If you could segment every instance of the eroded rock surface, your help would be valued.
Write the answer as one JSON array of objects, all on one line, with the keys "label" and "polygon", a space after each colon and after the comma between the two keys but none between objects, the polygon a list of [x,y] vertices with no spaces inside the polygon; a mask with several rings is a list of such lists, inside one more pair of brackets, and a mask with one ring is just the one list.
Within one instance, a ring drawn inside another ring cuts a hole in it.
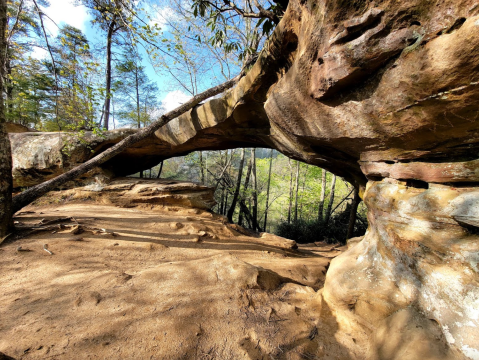
[{"label": "eroded rock surface", "polygon": [[[369,229],[364,239],[332,262],[323,291],[318,294],[326,322],[331,321],[331,335],[336,337],[352,358],[361,358],[358,336],[369,343],[367,359],[479,359],[478,247],[479,203],[478,183],[479,134],[479,6],[475,0],[419,1],[305,1],[291,0],[284,16],[257,62],[235,89],[188,112],[156,132],[155,137],[105,164],[104,169],[116,174],[194,150],[249,146],[273,147],[293,158],[328,169],[357,185],[368,207]],[[154,146],[160,151],[130,167],[124,161],[141,158],[147,146]]]},{"label": "eroded rock surface", "polygon": [[[117,205],[123,207],[134,207],[140,205],[144,205],[166,207],[176,207],[191,208],[205,210],[210,210],[216,203],[214,199],[214,188],[199,184],[189,182],[173,181],[157,179],[117,178],[107,184],[97,183],[80,188],[76,188],[71,191],[74,198],[83,199],[91,199],[100,203]],[[62,196],[68,196],[67,192],[61,192]]]},{"label": "eroded rock surface", "polygon": [[368,209],[369,229],[363,240],[332,262],[323,293],[325,300],[352,328],[360,328],[369,334],[372,343],[370,359],[383,359],[423,358],[428,359],[477,358],[477,345],[479,321],[479,283],[478,279],[479,239],[477,228],[470,224],[477,219],[479,193],[475,188],[434,185],[427,189],[410,188],[404,183],[389,179],[378,182],[371,182],[366,190],[365,199]]}]

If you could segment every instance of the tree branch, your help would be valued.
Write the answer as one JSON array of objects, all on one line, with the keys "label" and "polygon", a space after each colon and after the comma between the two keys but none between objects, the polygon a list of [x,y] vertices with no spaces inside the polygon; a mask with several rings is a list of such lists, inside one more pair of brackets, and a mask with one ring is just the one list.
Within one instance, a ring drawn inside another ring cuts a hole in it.
[{"label": "tree branch", "polygon": [[[55,80],[55,112],[57,124],[58,124],[58,80],[55,61],[51,48],[49,44],[48,38],[44,25],[42,16],[44,15],[42,11],[40,9],[36,1],[37,0],[33,0],[33,2],[36,8],[40,21],[42,30],[45,38],[46,44],[52,60],[53,69]],[[61,131],[61,127],[59,126],[59,127]]]},{"label": "tree branch", "polygon": [[235,85],[245,73],[244,69],[239,75],[217,86],[211,88],[195,96],[191,99],[173,110],[163,115],[150,125],[127,137],[118,143],[79,166],[64,173],[48,181],[30,188],[13,198],[13,207],[15,213],[36,199],[66,182],[74,179],[86,173],[95,167],[104,163],[134,144],[151,136],[160,128],[197,105],[201,102],[211,97],[221,93]]}]

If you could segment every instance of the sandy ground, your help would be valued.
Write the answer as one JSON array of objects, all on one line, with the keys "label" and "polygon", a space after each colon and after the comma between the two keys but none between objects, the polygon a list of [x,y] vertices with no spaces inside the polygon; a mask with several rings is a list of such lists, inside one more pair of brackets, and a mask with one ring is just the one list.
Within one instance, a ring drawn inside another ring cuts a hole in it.
[{"label": "sandy ground", "polygon": [[[325,309],[317,292],[322,286],[330,259],[340,253],[329,246],[302,246],[297,250],[286,249],[273,242],[242,235],[225,224],[222,217],[198,209],[143,210],[93,204],[67,204],[54,206],[32,207],[25,209],[35,212],[17,216],[15,220],[27,225],[70,215],[85,228],[105,229],[73,235],[70,228],[35,233],[21,239],[4,243],[0,247],[0,271],[2,275],[0,298],[0,351],[17,359],[341,359],[350,357],[334,339],[335,324],[325,321]],[[53,256],[43,249],[45,243]]]}]

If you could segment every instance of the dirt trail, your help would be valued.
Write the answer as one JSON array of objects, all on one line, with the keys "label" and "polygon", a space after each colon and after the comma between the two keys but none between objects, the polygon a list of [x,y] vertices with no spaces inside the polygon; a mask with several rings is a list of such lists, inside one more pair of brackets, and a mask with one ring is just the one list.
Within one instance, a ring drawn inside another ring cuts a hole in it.
[{"label": "dirt trail", "polygon": [[[243,235],[226,225],[223,218],[203,210],[187,208],[144,210],[86,203],[53,206],[33,207],[26,209],[34,212],[15,217],[19,224],[32,224],[70,216],[84,229],[104,229],[73,234],[72,227],[35,233],[23,238],[0,246],[0,270],[2,277],[0,300],[0,351],[17,359],[312,359],[343,359],[347,353],[334,340],[334,325],[320,321],[321,313],[325,311],[317,292],[322,286],[330,259],[341,252],[328,247],[302,246],[296,251],[281,245],[281,238],[257,238]],[[53,256],[42,248],[46,243]]]}]

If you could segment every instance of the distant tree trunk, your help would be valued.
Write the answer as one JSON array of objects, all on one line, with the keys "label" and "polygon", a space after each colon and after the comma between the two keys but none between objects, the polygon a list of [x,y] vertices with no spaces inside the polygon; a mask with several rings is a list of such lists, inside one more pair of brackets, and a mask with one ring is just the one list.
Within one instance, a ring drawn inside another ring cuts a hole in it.
[{"label": "distant tree trunk", "polygon": [[112,117],[113,125],[114,129],[116,129],[115,118],[115,112],[114,105],[113,96],[111,99],[112,113]]},{"label": "distant tree trunk", "polygon": [[237,202],[240,190],[241,184],[242,175],[244,164],[245,152],[244,147],[241,151],[241,155],[239,167],[238,172],[238,176],[235,191],[233,196],[232,203],[228,211],[227,215],[228,221],[232,223],[233,221],[233,216]]},{"label": "distant tree trunk", "polygon": [[[246,198],[246,194],[249,184],[252,168],[252,158],[250,158],[250,160],[248,164],[247,172],[244,185],[243,191],[241,197],[241,199],[243,202]],[[238,219],[238,223],[241,227],[243,224],[243,211],[241,207],[240,210]]]},{"label": "distant tree trunk", "polygon": [[307,179],[308,167],[310,165],[306,164],[305,168],[303,181],[302,188],[302,192],[300,198],[300,219],[302,218],[303,208],[303,204],[304,194],[305,184]]},{"label": "distant tree trunk", "polygon": [[202,184],[205,184],[205,169],[203,163],[203,158],[202,151],[199,151],[199,155],[200,169],[200,173],[201,177],[200,180]]},{"label": "distant tree trunk", "polygon": [[220,200],[219,209],[218,213],[223,215],[225,192],[226,185],[223,185],[221,191],[221,195]]},{"label": "distant tree trunk", "polygon": [[[0,244],[10,232],[13,227],[12,183],[12,164],[11,147],[8,134],[4,125],[5,121],[5,105],[4,107],[3,96],[0,100]],[[5,89],[5,79],[6,45],[6,40],[5,38],[7,22],[7,7],[6,0],[0,0],[0,94],[3,94]]]},{"label": "distant tree trunk", "polygon": [[354,197],[352,202],[349,221],[347,234],[346,239],[353,237],[354,231],[355,221],[356,223],[357,212],[358,206],[361,200],[360,198],[358,189],[356,188],[354,192]]},{"label": "distant tree trunk", "polygon": [[296,190],[295,197],[295,205],[294,216],[294,220],[296,223],[298,216],[298,197],[299,183],[299,179],[300,171],[299,173],[300,167],[300,163],[298,160],[297,162],[296,177],[295,186]]},{"label": "distant tree trunk", "polygon": [[256,165],[256,161],[255,148],[251,148],[252,165],[253,187],[253,207],[252,211],[253,219],[252,218],[253,224],[253,230],[257,230],[260,231],[260,228],[258,222],[258,201],[257,186]]},{"label": "distant tree trunk", "polygon": [[[139,95],[138,78],[137,73],[135,73],[136,81],[136,90],[137,108],[137,128],[140,129],[141,127],[140,110]],[[140,178],[143,178],[144,176],[143,171],[140,171]],[[109,109],[109,105],[110,99],[108,96],[108,109]],[[105,114],[108,114],[109,116],[109,111]],[[111,78],[110,77],[110,80],[111,82]],[[111,73],[110,76],[111,77]]]},{"label": "distant tree trunk", "polygon": [[291,223],[292,202],[293,194],[293,169],[291,165],[291,159],[288,159],[288,163],[290,168],[290,183],[289,198],[288,217],[288,224]]},{"label": "distant tree trunk", "polygon": [[326,178],[326,170],[322,169],[321,184],[321,192],[319,205],[318,214],[318,221],[321,222],[323,221],[323,213],[325,196]]},{"label": "distant tree trunk", "polygon": [[112,74],[111,70],[112,56],[112,40],[113,34],[115,30],[116,22],[112,21],[109,26],[107,36],[107,53],[106,66],[107,64],[106,73],[106,94],[104,111],[103,126],[107,131],[108,129],[110,109],[111,85],[111,80]]},{"label": "distant tree trunk", "polygon": [[263,228],[266,233],[267,222],[267,219],[269,207],[270,184],[271,182],[272,163],[273,159],[273,149],[271,149],[270,154],[270,158],[269,171],[267,187],[266,202],[265,212],[264,219],[264,224]]},{"label": "distant tree trunk", "polygon": [[159,179],[161,175],[162,170],[164,162],[165,161],[161,161],[159,170],[157,175],[157,179]]},{"label": "distant tree trunk", "polygon": [[135,84],[136,96],[137,114],[137,124],[139,130],[141,127],[140,105],[139,89],[138,72],[138,68],[135,68]]},{"label": "distant tree trunk", "polygon": [[226,215],[227,213],[228,201],[229,191],[228,187],[226,187],[225,192],[225,201],[223,209],[222,215]]},{"label": "distant tree trunk", "polygon": [[334,200],[334,195],[336,179],[336,175],[333,174],[331,186],[329,201],[327,210],[325,222],[327,225],[330,219],[332,208]]},{"label": "distant tree trunk", "polygon": [[209,183],[208,178],[209,177],[208,174],[208,162],[207,164],[208,157],[208,153],[206,152],[205,160],[205,164],[204,168],[205,172],[205,182],[206,180],[205,185],[207,185]]}]

